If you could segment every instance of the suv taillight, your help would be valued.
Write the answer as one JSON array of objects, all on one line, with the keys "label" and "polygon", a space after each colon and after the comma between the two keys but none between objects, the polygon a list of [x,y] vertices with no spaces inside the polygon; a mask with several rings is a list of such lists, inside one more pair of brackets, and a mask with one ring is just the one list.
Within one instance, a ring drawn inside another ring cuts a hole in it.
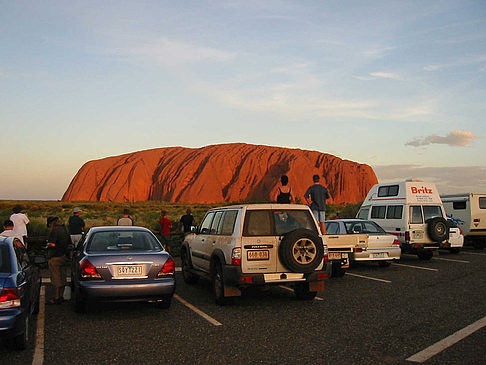
[{"label": "suv taillight", "polygon": [[394,239],[393,244],[394,245],[400,245],[400,241],[398,239]]},{"label": "suv taillight", "polygon": [[241,248],[235,248],[232,250],[231,263],[232,265],[241,266],[241,261],[242,253]]},{"label": "suv taillight", "polygon": [[169,257],[159,272],[157,276],[158,278],[168,276],[173,276],[175,272],[175,263],[173,259]]},{"label": "suv taillight", "polygon": [[328,262],[329,258],[328,260],[328,249],[327,245],[324,245],[324,249],[323,254],[324,262]]},{"label": "suv taillight", "polygon": [[86,278],[92,278],[101,279],[101,276],[97,271],[95,267],[89,260],[85,259],[80,262],[80,269],[81,277]]},{"label": "suv taillight", "polygon": [[0,295],[0,309],[5,309],[9,308],[20,307],[21,303],[20,302],[20,298],[19,293],[17,288],[3,288]]}]

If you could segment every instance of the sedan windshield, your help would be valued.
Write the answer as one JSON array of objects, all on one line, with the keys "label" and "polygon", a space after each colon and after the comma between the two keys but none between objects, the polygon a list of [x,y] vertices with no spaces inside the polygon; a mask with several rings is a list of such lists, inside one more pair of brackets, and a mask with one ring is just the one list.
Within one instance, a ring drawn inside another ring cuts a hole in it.
[{"label": "sedan windshield", "polygon": [[151,233],[140,231],[106,231],[102,232],[97,232],[92,235],[87,248],[87,252],[91,253],[112,252],[118,252],[116,251],[124,252],[128,251],[133,252],[157,252],[162,251],[162,247],[156,238]]}]

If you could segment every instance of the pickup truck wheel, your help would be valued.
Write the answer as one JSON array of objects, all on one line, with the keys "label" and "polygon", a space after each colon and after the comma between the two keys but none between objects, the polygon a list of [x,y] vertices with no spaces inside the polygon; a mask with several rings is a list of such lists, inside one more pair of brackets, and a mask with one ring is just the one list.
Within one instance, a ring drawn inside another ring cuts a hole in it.
[{"label": "pickup truck wheel", "polygon": [[433,241],[438,242],[442,242],[449,238],[449,227],[447,222],[444,218],[440,217],[436,217],[431,219],[427,221],[427,232],[429,236]]},{"label": "pickup truck wheel", "polygon": [[391,264],[391,262],[389,261],[378,261],[378,265],[383,268],[389,267]]},{"label": "pickup truck wheel", "polygon": [[321,239],[313,231],[305,229],[299,229],[286,233],[283,237],[279,247],[279,256],[281,261],[287,268],[293,272],[309,273],[315,270],[320,264],[322,262],[324,251],[323,245]]},{"label": "pickup truck wheel", "polygon": [[428,261],[429,260],[433,257],[433,253],[431,250],[419,249],[418,253],[417,251],[417,256],[422,260]]},{"label": "pickup truck wheel", "polygon": [[182,274],[184,282],[188,284],[192,284],[196,283],[199,279],[199,276],[198,276],[191,272],[192,266],[190,262],[186,252],[181,253],[182,269]]},{"label": "pickup truck wheel", "polygon": [[294,287],[294,292],[298,300],[311,300],[315,298],[317,294],[317,292],[309,290],[309,283],[305,282],[306,283],[297,283]]},{"label": "pickup truck wheel", "polygon": [[460,248],[450,248],[450,253],[452,254],[456,254],[460,253]]},{"label": "pickup truck wheel", "polygon": [[340,263],[333,263],[332,266],[332,277],[342,277],[345,275],[346,271],[344,268],[342,268]]},{"label": "pickup truck wheel", "polygon": [[228,299],[224,294],[224,282],[222,269],[220,264],[216,263],[214,267],[213,278],[213,288],[215,297],[215,301],[217,305],[223,306],[227,304],[228,300]]}]

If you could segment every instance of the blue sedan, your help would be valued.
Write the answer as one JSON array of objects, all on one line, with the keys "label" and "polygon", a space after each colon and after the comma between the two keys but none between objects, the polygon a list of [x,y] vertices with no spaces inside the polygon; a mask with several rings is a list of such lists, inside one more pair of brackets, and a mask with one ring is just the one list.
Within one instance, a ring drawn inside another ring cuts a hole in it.
[{"label": "blue sedan", "polygon": [[162,308],[169,308],[175,288],[175,263],[171,256],[165,251],[162,245],[151,231],[143,227],[123,226],[92,227],[79,243],[74,252],[72,263],[72,283],[74,310],[78,312],[85,311],[87,302],[154,301]]},{"label": "blue sedan", "polygon": [[[11,347],[17,350],[21,350],[25,349],[29,340],[29,324],[33,314],[39,313],[39,298],[41,283],[41,279],[39,269],[30,259],[21,241],[13,237],[0,237],[0,337],[6,342],[7,346]],[[40,263],[46,262],[45,257],[41,260],[35,260]]]}]

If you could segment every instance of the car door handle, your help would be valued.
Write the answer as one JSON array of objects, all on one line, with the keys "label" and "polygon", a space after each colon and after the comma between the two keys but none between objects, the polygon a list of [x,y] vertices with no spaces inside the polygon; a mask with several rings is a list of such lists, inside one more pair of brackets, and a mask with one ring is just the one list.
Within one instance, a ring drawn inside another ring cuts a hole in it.
[{"label": "car door handle", "polygon": [[216,243],[216,241],[214,241],[213,240],[212,245],[215,245]]}]

